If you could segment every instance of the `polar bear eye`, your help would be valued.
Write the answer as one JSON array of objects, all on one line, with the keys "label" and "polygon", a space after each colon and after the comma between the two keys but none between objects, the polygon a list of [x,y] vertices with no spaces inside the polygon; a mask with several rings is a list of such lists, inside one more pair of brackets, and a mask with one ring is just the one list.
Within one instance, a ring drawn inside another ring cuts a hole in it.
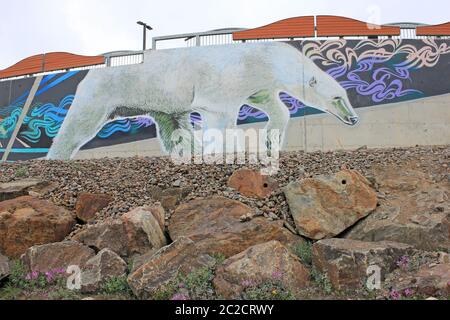
[{"label": "polar bear eye", "polygon": [[317,80],[314,76],[310,81],[309,83],[310,87],[315,87],[317,84]]}]

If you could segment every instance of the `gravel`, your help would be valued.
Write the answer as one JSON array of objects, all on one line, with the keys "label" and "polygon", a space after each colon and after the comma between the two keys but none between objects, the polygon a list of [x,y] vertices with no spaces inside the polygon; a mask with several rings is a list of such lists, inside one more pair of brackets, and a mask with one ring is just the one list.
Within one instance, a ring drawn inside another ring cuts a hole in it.
[{"label": "gravel", "polygon": [[[227,186],[227,181],[234,171],[243,168],[257,169],[259,166],[247,165],[175,165],[167,158],[151,158],[141,157],[70,161],[66,162],[34,160],[25,162],[5,163],[0,165],[0,183],[32,177],[52,182],[56,185],[54,190],[41,196],[44,198],[73,211],[78,195],[82,192],[105,193],[115,197],[113,203],[102,211],[94,223],[101,221],[108,217],[118,217],[136,207],[154,203],[153,195],[156,188],[166,189],[176,187],[189,187],[193,189],[184,202],[197,198],[217,195],[240,201],[261,211],[271,219],[278,217],[293,225],[286,200],[281,189],[290,182],[318,175],[335,173],[345,168],[358,170],[369,178],[374,166],[400,165],[409,162],[426,169],[435,181],[450,180],[449,166],[450,146],[446,146],[385,149],[373,149],[361,148],[355,151],[315,152],[311,153],[299,152],[286,152],[281,154],[279,173],[273,177],[280,183],[280,190],[267,199],[259,200],[246,198]],[[172,212],[167,212],[169,218]]]}]

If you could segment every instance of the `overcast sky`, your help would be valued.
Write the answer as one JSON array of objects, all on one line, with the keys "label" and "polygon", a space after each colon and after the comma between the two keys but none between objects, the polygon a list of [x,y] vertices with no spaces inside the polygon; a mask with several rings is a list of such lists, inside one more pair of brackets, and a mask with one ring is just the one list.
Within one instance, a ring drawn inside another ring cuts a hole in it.
[{"label": "overcast sky", "polygon": [[444,0],[323,0],[216,0],[59,0],[2,0],[0,10],[0,70],[24,58],[35,54],[56,51],[65,51],[79,54],[94,55],[117,50],[140,50],[142,45],[141,29],[136,25],[136,21],[141,20],[147,22],[155,29],[148,37],[154,36],[203,31],[227,27],[257,27],[282,19],[296,16],[325,14],[346,16],[371,22],[379,16],[380,23],[401,22],[405,21],[435,24],[450,21],[450,0]]}]

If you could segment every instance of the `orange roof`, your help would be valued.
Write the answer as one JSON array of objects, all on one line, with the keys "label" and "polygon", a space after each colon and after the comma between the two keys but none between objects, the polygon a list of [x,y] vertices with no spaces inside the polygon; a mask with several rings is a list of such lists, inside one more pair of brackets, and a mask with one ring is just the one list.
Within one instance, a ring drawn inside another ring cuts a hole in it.
[{"label": "orange roof", "polygon": [[331,36],[389,36],[400,35],[401,31],[400,27],[384,26],[371,24],[357,20],[349,18],[337,16],[317,16],[317,34],[319,37],[324,36],[324,37]]},{"label": "orange roof", "polygon": [[43,72],[47,72],[67,69],[88,66],[103,64],[106,59],[102,56],[84,56],[61,52],[52,52],[54,53],[40,54],[24,59],[12,66],[3,70],[0,70],[0,79],[21,76]]},{"label": "orange roof", "polygon": [[315,33],[314,16],[307,16],[303,17],[297,17],[285,19],[265,26],[253,29],[241,31],[233,33],[233,40],[271,39],[282,38],[309,37],[314,37]]},{"label": "orange roof", "polygon": [[[321,36],[325,37],[332,36],[390,36],[400,35],[401,31],[400,27],[376,25],[349,18],[337,16],[317,16],[317,36]],[[297,17],[286,19],[261,27],[237,32],[233,33],[233,40],[243,40],[266,39],[287,38],[314,37],[316,28],[314,16],[306,16],[304,17]]]},{"label": "orange roof", "polygon": [[36,55],[22,60],[14,65],[10,67],[0,71],[0,78],[6,78],[36,73],[42,72],[43,68],[43,56],[42,54]]},{"label": "orange roof", "polygon": [[420,36],[449,36],[450,34],[450,22],[442,24],[429,26],[421,26],[417,27],[417,35]]}]

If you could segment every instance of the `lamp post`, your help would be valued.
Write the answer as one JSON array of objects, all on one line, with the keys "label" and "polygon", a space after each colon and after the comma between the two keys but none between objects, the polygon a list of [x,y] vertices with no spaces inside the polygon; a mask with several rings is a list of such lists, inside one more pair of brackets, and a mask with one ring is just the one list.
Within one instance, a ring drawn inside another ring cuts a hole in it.
[{"label": "lamp post", "polygon": [[147,24],[141,21],[138,21],[137,24],[143,27],[143,48],[144,52],[146,49],[147,31],[148,29],[149,31],[153,30],[153,28]]}]

